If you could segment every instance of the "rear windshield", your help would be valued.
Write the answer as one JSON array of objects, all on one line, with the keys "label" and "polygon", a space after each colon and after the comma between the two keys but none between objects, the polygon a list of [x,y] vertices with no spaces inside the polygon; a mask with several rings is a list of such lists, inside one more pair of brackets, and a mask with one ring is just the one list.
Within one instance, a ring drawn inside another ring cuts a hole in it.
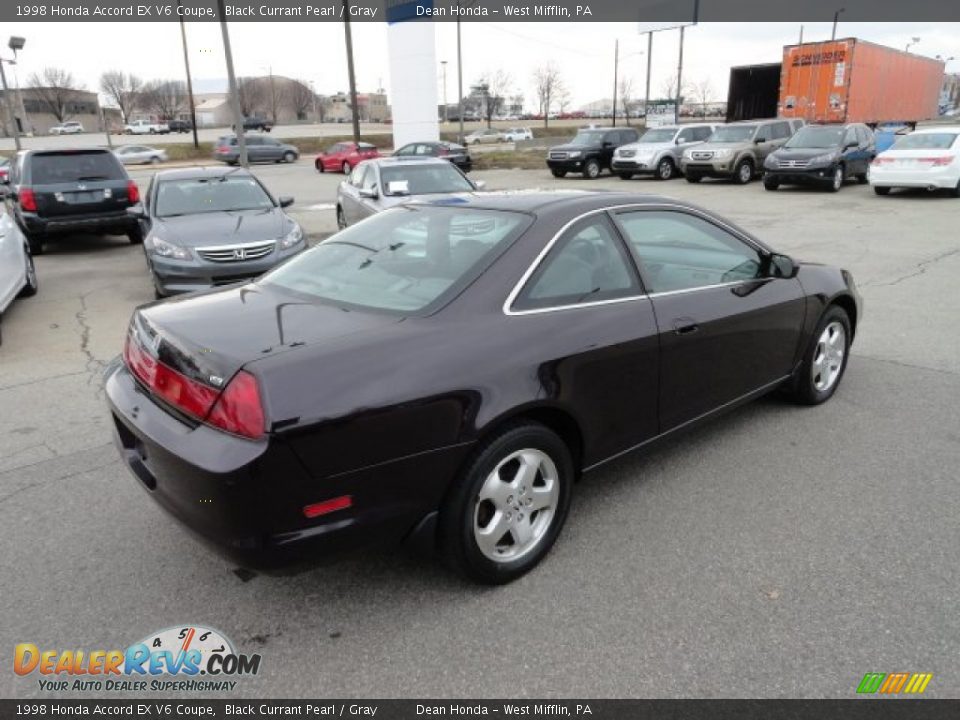
[{"label": "rear windshield", "polygon": [[711,143],[745,142],[751,139],[757,130],[757,126],[726,126],[717,128],[706,142]]},{"label": "rear windshield", "polygon": [[892,148],[898,150],[913,149],[950,149],[958,137],[958,133],[945,133],[916,133],[905,136],[895,142]]},{"label": "rear windshield", "polygon": [[222,177],[170,180],[161,181],[157,190],[156,213],[157,217],[168,217],[217,212],[266,209],[275,207],[273,201],[255,178],[248,176],[232,176],[227,175]]},{"label": "rear windshield", "polygon": [[475,189],[467,179],[451,164],[446,162],[441,164],[419,165],[407,165],[395,167],[381,167],[381,179],[384,194],[391,195],[390,189],[390,182],[408,182],[408,194],[416,195],[464,192],[470,192]]},{"label": "rear windshield", "polygon": [[531,217],[520,213],[447,207],[406,205],[376,215],[335,235],[264,276],[262,282],[336,304],[404,313],[415,313],[443,303],[471,282],[511,243],[530,225]]},{"label": "rear windshield", "polygon": [[71,153],[47,153],[33,155],[31,162],[31,182],[38,185],[89,181],[124,179],[125,173],[113,154],[106,152],[73,152]]}]

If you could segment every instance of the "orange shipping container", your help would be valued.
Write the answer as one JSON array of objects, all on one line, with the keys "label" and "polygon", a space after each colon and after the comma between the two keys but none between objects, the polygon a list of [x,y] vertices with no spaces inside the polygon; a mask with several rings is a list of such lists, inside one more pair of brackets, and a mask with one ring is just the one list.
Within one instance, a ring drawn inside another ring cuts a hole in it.
[{"label": "orange shipping container", "polygon": [[936,117],[939,96],[944,70],[944,62],[856,39],[847,39],[788,46],[784,48],[778,108],[778,116],[804,118],[807,122],[830,123],[859,122],[872,124],[886,122],[914,122]]}]

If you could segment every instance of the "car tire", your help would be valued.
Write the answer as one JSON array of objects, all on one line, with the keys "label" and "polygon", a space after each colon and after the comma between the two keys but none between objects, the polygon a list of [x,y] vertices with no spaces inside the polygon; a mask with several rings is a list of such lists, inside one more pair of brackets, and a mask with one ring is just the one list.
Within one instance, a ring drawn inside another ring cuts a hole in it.
[{"label": "car tire", "polygon": [[669,180],[674,178],[676,174],[676,167],[673,161],[669,158],[663,158],[658,164],[655,176],[657,180]]},{"label": "car tire", "polygon": [[753,179],[754,171],[754,166],[751,160],[745,159],[739,162],[734,170],[733,179],[736,184],[744,185],[749,183]]},{"label": "car tire", "polygon": [[834,169],[831,178],[829,190],[834,193],[839,192],[843,186],[845,178],[845,168],[842,164],[838,164]]},{"label": "car tire", "polygon": [[25,260],[26,266],[25,270],[26,278],[26,283],[17,296],[22,298],[31,297],[37,294],[39,285],[36,271],[32,255],[28,252],[25,252]]},{"label": "car tire", "polygon": [[954,198],[960,198],[960,180],[957,184],[953,189],[949,191],[950,196]]},{"label": "car tire", "polygon": [[318,159],[316,160],[315,161],[315,169],[320,173],[324,173],[325,171],[323,163]]},{"label": "car tire", "polygon": [[696,184],[701,182],[704,176],[694,173],[688,172],[685,174],[685,178],[688,183]]},{"label": "car tire", "polygon": [[137,245],[142,244],[144,239],[143,236],[142,231],[139,227],[135,229],[128,232],[127,235],[130,244]]},{"label": "car tire", "polygon": [[344,213],[342,207],[338,205],[336,209],[336,214],[337,226],[339,230],[346,229],[347,225]]},{"label": "car tire", "polygon": [[841,381],[847,365],[852,337],[852,330],[848,314],[844,309],[836,305],[832,305],[827,308],[816,327],[809,345],[797,370],[788,387],[788,393],[796,402],[806,405],[817,405],[827,401],[832,397]]},{"label": "car tire", "polygon": [[556,178],[564,178],[567,174],[567,172],[563,170],[553,169],[551,171],[552,175]]},{"label": "car tire", "polygon": [[151,128],[149,131],[149,134],[154,135],[152,134],[156,134],[156,133],[155,129]]},{"label": "car tire", "polygon": [[291,151],[286,151],[283,156],[283,161],[288,164],[296,161],[296,154]]},{"label": "car tire", "polygon": [[874,191],[876,195],[883,196],[889,195],[891,188],[887,187],[874,186]]},{"label": "car tire", "polygon": [[622,172],[621,173],[617,173],[618,177],[623,180],[630,180],[634,177],[634,173]]},{"label": "car tire", "polygon": [[27,236],[27,238],[30,254],[33,256],[43,255],[44,251],[44,244],[41,238]]},{"label": "car tire", "polygon": [[766,190],[771,191],[775,191],[779,189],[780,183],[777,179],[767,176],[763,177],[763,185]]},{"label": "car tire", "polygon": [[590,159],[585,162],[582,174],[585,179],[596,179],[601,174],[601,169],[597,160],[594,159]]},{"label": "car tire", "polygon": [[157,156],[154,156],[150,158],[150,164],[155,165],[160,163],[161,159]]},{"label": "car tire", "polygon": [[856,175],[857,182],[861,185],[866,185],[869,181],[868,174],[864,173]]},{"label": "car tire", "polygon": [[344,161],[342,165],[341,169],[344,175],[348,175],[352,172],[352,167],[349,162]]},{"label": "car tire", "polygon": [[[507,427],[477,447],[459,479],[451,488],[441,507],[438,524],[439,551],[447,564],[473,581],[485,584],[503,584],[516,579],[536,566],[549,551],[561,531],[570,506],[575,472],[569,448],[554,432],[537,423],[523,423]],[[542,503],[542,507],[531,512],[530,508]]]}]

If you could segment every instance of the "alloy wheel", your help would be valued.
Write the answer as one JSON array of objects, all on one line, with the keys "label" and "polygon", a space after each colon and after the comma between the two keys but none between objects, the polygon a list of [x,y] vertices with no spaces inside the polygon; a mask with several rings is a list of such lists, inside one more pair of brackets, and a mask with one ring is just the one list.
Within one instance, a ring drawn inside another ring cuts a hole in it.
[{"label": "alloy wheel", "polygon": [[833,187],[834,191],[839,191],[843,185],[844,177],[844,172],[842,167],[838,166],[834,171],[833,180]]},{"label": "alloy wheel", "polygon": [[738,177],[740,182],[744,184],[748,183],[752,178],[753,172],[751,165],[748,162],[743,162],[740,166],[738,170]]},{"label": "alloy wheel", "polygon": [[515,561],[527,555],[540,545],[546,536],[557,511],[560,497],[560,481],[556,464],[546,453],[537,449],[527,448],[512,453],[502,460],[486,478],[476,499],[474,514],[474,537],[478,548],[485,557],[498,563]]},{"label": "alloy wheel", "polygon": [[673,174],[673,165],[669,160],[663,159],[659,165],[658,169],[659,173],[659,177],[663,180],[668,180],[672,178]]},{"label": "alloy wheel", "polygon": [[846,333],[842,324],[836,320],[826,326],[818,340],[811,366],[811,376],[813,384],[817,391],[822,393],[831,389],[839,377],[843,365],[846,348]]}]

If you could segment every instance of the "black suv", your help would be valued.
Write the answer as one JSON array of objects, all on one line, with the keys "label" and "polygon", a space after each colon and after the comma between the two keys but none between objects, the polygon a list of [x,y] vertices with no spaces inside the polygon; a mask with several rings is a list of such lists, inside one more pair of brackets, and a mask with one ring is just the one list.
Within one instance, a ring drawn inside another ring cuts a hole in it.
[{"label": "black suv", "polygon": [[187,120],[171,120],[168,124],[170,132],[185,133],[190,132],[193,128],[191,121]]},{"label": "black suv", "polygon": [[[243,120],[243,128],[245,131],[252,130],[258,130],[264,132],[270,132],[273,127],[273,123],[270,121],[262,118],[252,117],[245,117]],[[237,127],[233,124],[232,128],[235,132]]]},{"label": "black suv", "polygon": [[127,213],[127,208],[139,202],[139,190],[117,158],[105,148],[49,151],[20,151],[11,164],[4,201],[9,212],[27,237],[32,255],[42,253],[45,240],[80,232],[126,234],[132,243],[143,242],[137,219]]},{"label": "black suv", "polygon": [[870,164],[876,156],[876,145],[873,131],[866,125],[855,123],[844,125],[808,125],[799,130],[779,149],[767,156],[764,165],[763,186],[768,190],[774,191],[782,184],[811,184],[836,192],[840,190],[847,178],[854,177],[862,184],[867,184]]},{"label": "black suv", "polygon": [[548,150],[547,164],[554,176],[560,178],[571,172],[582,173],[583,177],[591,179],[595,178],[605,169],[610,169],[614,152],[619,146],[638,141],[638,132],[632,128],[591,128],[580,130],[572,141],[563,145],[552,147]]}]

